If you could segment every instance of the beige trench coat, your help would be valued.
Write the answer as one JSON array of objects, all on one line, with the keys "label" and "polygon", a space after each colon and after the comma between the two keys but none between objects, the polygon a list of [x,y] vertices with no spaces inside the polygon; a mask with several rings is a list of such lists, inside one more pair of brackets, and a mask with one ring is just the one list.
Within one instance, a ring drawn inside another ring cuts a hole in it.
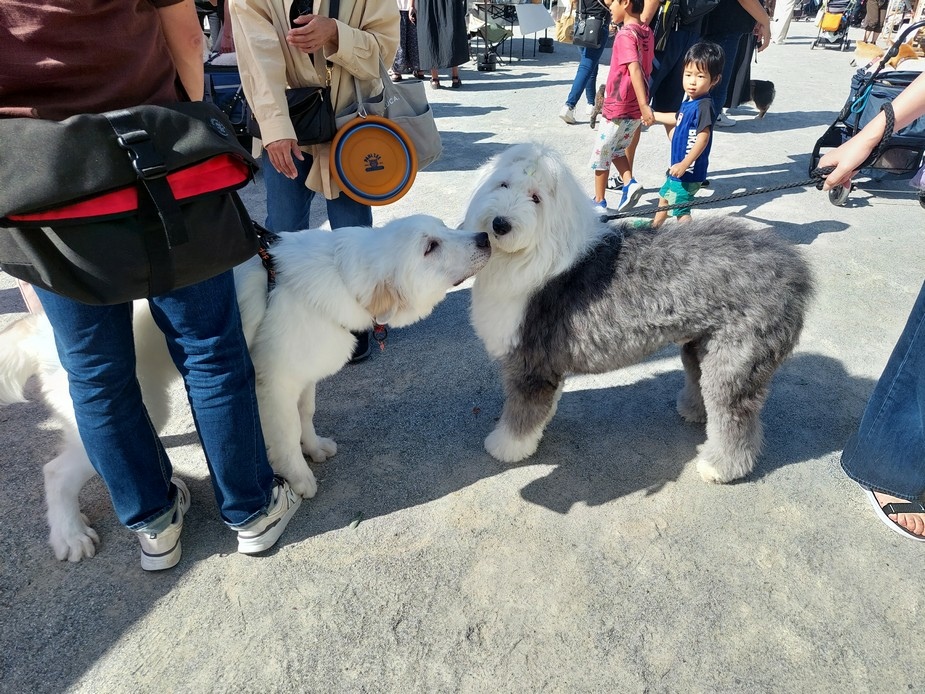
[{"label": "beige trench coat", "polygon": [[[379,69],[380,58],[385,65],[391,65],[399,43],[400,17],[395,0],[341,0],[337,25],[339,46],[337,53],[309,56],[286,43],[292,0],[228,0],[244,93],[259,124],[265,142],[296,138],[285,100],[285,88],[324,85],[325,58],[333,63],[331,86],[335,115],[349,109],[356,101],[353,77],[358,81],[363,96],[377,94],[382,88]],[[314,159],[305,185],[329,199],[337,198],[340,191],[329,172],[330,144],[302,147]],[[327,16],[329,0],[314,0],[314,13]]]}]

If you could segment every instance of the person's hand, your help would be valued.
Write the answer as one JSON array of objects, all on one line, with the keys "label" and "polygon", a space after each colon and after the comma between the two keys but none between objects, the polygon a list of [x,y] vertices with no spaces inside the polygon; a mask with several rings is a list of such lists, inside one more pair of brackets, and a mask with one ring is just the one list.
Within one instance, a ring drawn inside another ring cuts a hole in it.
[{"label": "person's hand", "polygon": [[412,5],[409,10],[408,14],[409,20],[412,24],[416,24],[416,10],[413,4]]},{"label": "person's hand", "polygon": [[273,167],[280,173],[291,179],[295,179],[298,174],[293,160],[293,156],[299,160],[304,160],[304,156],[295,139],[281,139],[265,145],[266,152]]},{"label": "person's hand", "polygon": [[669,175],[675,178],[680,178],[684,174],[688,167],[682,163],[678,163],[671,166],[668,171]]},{"label": "person's hand", "polygon": [[338,42],[337,21],[329,17],[309,14],[297,16],[293,22],[297,26],[287,32],[287,42],[295,48],[305,53],[311,54],[319,51],[326,45],[336,46]]},{"label": "person's hand", "polygon": [[642,124],[648,126],[654,124],[655,120],[653,110],[646,104],[640,104],[641,116],[641,120]]},{"label": "person's hand", "polygon": [[850,183],[850,180],[873,150],[877,143],[876,141],[871,141],[859,134],[847,141],[837,148],[826,153],[818,162],[818,168],[835,166],[834,170],[827,176],[823,184],[823,190],[826,191],[840,185],[847,187]]},{"label": "person's hand", "polygon": [[766,49],[770,44],[771,35],[770,32],[770,23],[769,21],[765,23],[756,23],[754,30],[754,34],[756,38],[756,42],[757,50],[759,53]]}]

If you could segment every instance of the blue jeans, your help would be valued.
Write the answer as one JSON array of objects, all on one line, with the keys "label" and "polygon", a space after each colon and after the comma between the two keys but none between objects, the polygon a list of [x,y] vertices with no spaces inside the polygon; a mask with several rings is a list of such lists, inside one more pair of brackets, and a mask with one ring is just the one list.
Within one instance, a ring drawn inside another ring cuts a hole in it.
[{"label": "blue jeans", "polygon": [[[273,232],[295,231],[310,228],[310,207],[316,192],[304,186],[312,164],[312,157],[304,152],[302,161],[294,159],[298,174],[295,179],[290,179],[277,171],[264,155],[262,169],[266,190],[267,212],[266,227]],[[327,214],[332,229],[354,226],[372,226],[372,207],[357,202],[342,192],[338,197],[332,200],[326,200]]]},{"label": "blue jeans", "polygon": [[713,42],[720,46],[724,52],[725,60],[720,82],[711,90],[710,94],[716,114],[721,113],[725,105],[732,77],[734,73],[735,65],[739,45],[743,34],[733,33],[708,36],[704,40]]},{"label": "blue jeans", "polygon": [[580,47],[580,62],[570,91],[565,104],[570,108],[575,108],[583,91],[588,104],[594,104],[596,93],[599,61],[608,43],[606,39],[599,48]]},{"label": "blue jeans", "polygon": [[[108,306],[91,306],[36,288],[54,331],[60,359],[67,373],[79,431],[91,463],[108,487],[118,519],[132,530],[161,530],[169,520],[176,491],[171,484],[172,466],[145,409],[136,375],[131,303]],[[165,336],[170,355],[183,377],[222,518],[232,528],[246,524],[268,508],[274,482],[261,429],[254,384],[254,372],[242,331],[231,270],[208,280],[149,300],[154,320]]]},{"label": "blue jeans", "polygon": [[919,498],[925,491],[925,284],[923,284],[905,327],[867,404],[857,432],[847,443],[841,457],[841,464],[848,476],[868,488],[911,500]]}]

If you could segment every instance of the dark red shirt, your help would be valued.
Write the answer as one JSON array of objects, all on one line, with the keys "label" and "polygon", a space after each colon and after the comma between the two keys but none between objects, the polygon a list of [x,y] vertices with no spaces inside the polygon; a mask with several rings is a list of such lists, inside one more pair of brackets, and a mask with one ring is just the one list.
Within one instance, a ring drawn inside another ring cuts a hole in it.
[{"label": "dark red shirt", "polygon": [[1,0],[0,5],[0,117],[33,117],[58,120],[80,113],[95,113],[142,104],[162,104],[178,101],[176,72],[162,32],[157,8],[177,4],[183,0],[46,0],[40,3],[29,0]]}]

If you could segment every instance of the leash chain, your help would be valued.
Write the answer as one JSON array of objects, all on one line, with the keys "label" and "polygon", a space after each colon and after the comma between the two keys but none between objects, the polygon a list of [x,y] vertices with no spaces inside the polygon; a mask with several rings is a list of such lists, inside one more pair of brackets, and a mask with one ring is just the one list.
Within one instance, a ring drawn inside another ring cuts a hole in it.
[{"label": "leash chain", "polygon": [[[599,216],[602,221],[610,221],[630,217],[641,217],[656,212],[677,209],[686,209],[749,196],[762,194],[799,187],[815,186],[820,191],[825,178],[837,167],[830,166],[826,167],[818,167],[811,172],[810,178],[775,186],[760,187],[750,191],[741,191],[721,196],[710,197],[683,203],[677,203],[651,208],[642,215],[639,210]],[[895,116],[890,102],[884,102],[881,107],[886,119],[884,134],[877,146],[859,168],[864,168],[875,162],[887,147],[895,125]]]}]

